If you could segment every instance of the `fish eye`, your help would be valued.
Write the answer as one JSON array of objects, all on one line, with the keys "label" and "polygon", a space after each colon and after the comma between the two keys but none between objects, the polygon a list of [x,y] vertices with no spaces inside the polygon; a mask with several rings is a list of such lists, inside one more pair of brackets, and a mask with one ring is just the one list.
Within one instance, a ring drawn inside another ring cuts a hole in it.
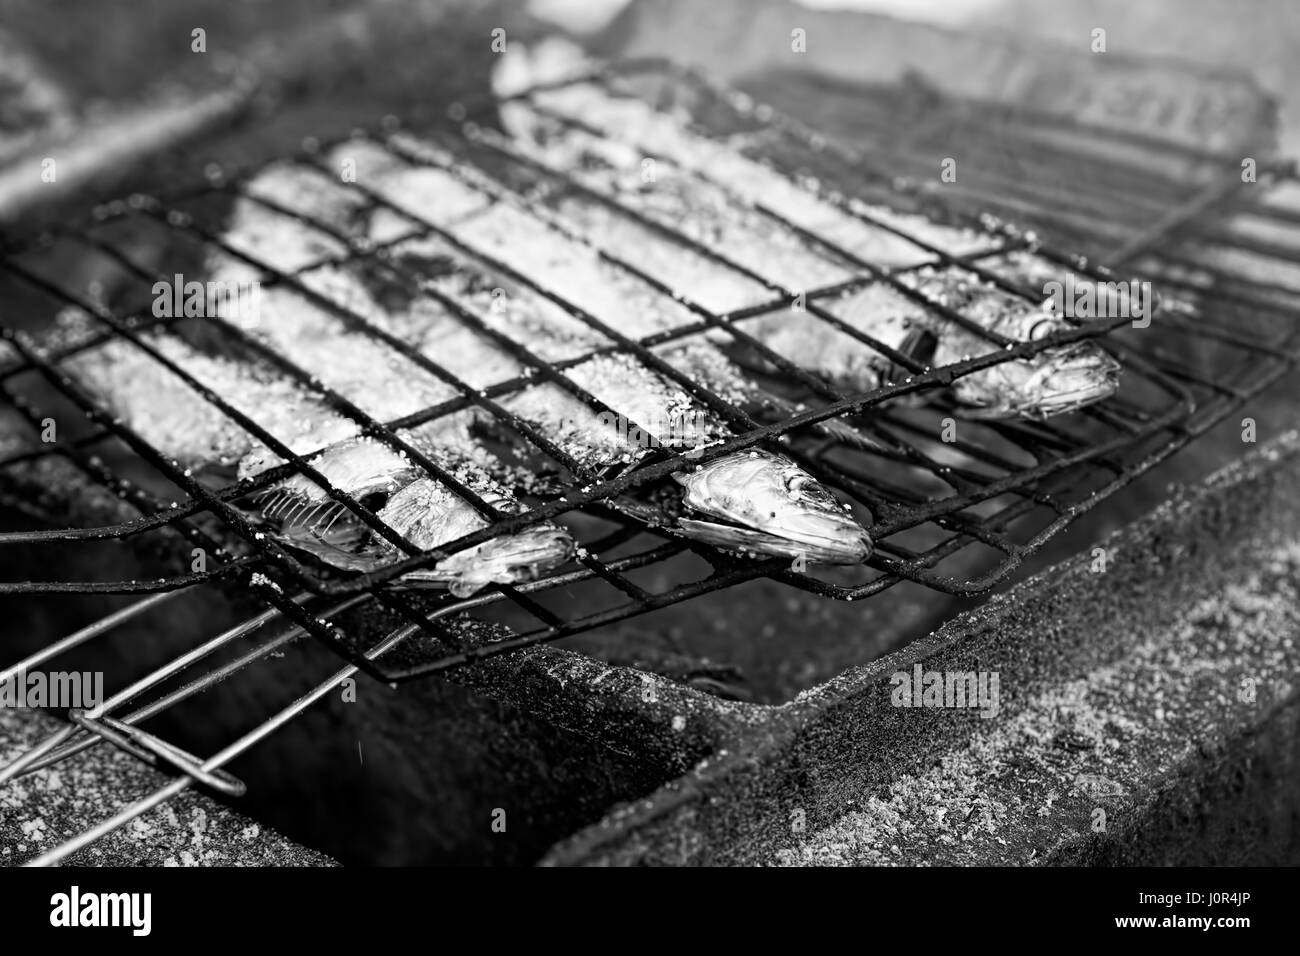
[{"label": "fish eye", "polygon": [[389,499],[390,495],[386,492],[379,491],[367,494],[358,499],[358,503],[374,514],[382,509]]},{"label": "fish eye", "polygon": [[797,494],[802,493],[809,480],[809,476],[797,473],[787,476],[784,482],[785,489],[792,494]]},{"label": "fish eye", "polygon": [[1028,337],[1028,341],[1036,341],[1047,337],[1053,334],[1057,330],[1058,324],[1055,318],[1041,318],[1032,324],[1029,329]]}]

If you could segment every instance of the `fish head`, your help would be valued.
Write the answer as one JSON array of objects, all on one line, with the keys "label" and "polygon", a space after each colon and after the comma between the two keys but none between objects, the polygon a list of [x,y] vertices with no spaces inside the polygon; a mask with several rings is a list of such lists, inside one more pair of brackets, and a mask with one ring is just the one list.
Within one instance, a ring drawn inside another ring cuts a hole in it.
[{"label": "fish head", "polygon": [[[378,520],[418,551],[429,551],[488,526],[488,518],[442,483],[398,462],[405,459],[363,456],[358,458],[350,451],[318,463],[326,478],[370,509]],[[408,556],[407,551],[364,521],[355,511],[325,495],[318,485],[296,476],[271,489],[261,507],[261,517],[272,526],[274,538],[284,544],[309,553],[340,569],[373,572]],[[400,577],[406,585],[448,587],[456,596],[467,597],[491,582],[512,583],[530,580],[570,559],[575,545],[567,529],[550,522],[537,522],[509,535],[504,535],[456,552],[429,568],[417,568]],[[490,492],[481,495],[488,504],[504,514],[522,514],[522,505]]]},{"label": "fish head", "polygon": [[[358,439],[334,445],[309,462],[327,483],[368,508],[377,520],[419,551],[431,550],[488,526],[488,518],[441,482],[427,476],[404,455],[375,440]],[[364,520],[356,511],[329,495],[319,483],[299,473],[277,484],[253,499],[263,521],[271,527],[275,540],[313,555],[338,568],[372,572],[407,556],[407,551]],[[401,577],[405,584],[446,586],[459,596],[467,596],[490,582],[512,583],[532,578],[568,560],[575,546],[567,530],[551,522],[538,523],[452,554],[431,568],[417,569]],[[523,506],[490,490],[480,494],[489,505],[505,514],[522,514]]]},{"label": "fish head", "polygon": [[953,385],[955,394],[962,403],[970,406],[969,417],[994,419],[1019,417],[1040,420],[1079,409],[1112,396],[1118,389],[1121,368],[1118,362],[1103,350],[1086,343],[1046,351],[1025,359],[1008,361],[957,379]]},{"label": "fish head", "polygon": [[858,564],[870,554],[872,545],[866,530],[822,484],[788,458],[758,449],[730,454],[700,465],[690,473],[677,473],[672,476],[684,489],[683,504],[712,520],[681,519],[682,532],[725,548],[805,559],[816,563]]},{"label": "fish head", "polygon": [[[375,540],[373,531],[354,510],[330,495],[322,485],[300,472],[253,496],[252,503],[260,519],[271,527],[273,536],[281,542],[309,552],[338,567],[366,570],[383,553],[384,547]],[[329,485],[376,513],[400,490],[411,483],[420,472],[405,456],[380,442],[363,438],[336,444],[309,460],[310,465]],[[241,461],[241,474],[249,464]]]},{"label": "fish head", "polygon": [[403,576],[403,582],[445,586],[457,597],[469,597],[490,583],[513,584],[536,579],[549,571],[566,563],[575,552],[575,544],[568,530],[552,522],[539,522],[512,534],[494,538],[451,555],[440,561],[430,570],[420,569]]},{"label": "fish head", "polygon": [[1050,357],[1035,373],[1039,381],[1030,380],[1027,390],[1038,397],[1033,408],[1037,415],[1045,418],[1079,409],[1112,396],[1118,389],[1121,367],[1114,358],[1102,350],[1089,345],[1081,345],[1058,356]]},{"label": "fish head", "polygon": [[[415,476],[417,469],[404,455],[375,440],[362,438],[336,444],[307,459],[308,466],[332,488],[359,500],[372,496],[392,494]],[[287,507],[294,504],[317,504],[335,501],[325,487],[314,478],[300,471],[260,493],[255,499],[263,511],[279,511],[287,513]],[[284,461],[268,451],[252,451],[239,463],[239,474],[253,476]]]},{"label": "fish head", "polygon": [[[530,580],[566,562],[576,549],[568,530],[552,522],[541,521],[451,554],[430,568],[413,569],[401,578],[404,583],[448,587],[455,596],[468,597],[490,583],[510,584]],[[488,518],[436,480],[420,478],[400,490],[380,511],[377,516],[420,550],[431,550],[488,526]],[[491,491],[479,496],[496,511],[508,516],[526,513],[522,505]]]}]

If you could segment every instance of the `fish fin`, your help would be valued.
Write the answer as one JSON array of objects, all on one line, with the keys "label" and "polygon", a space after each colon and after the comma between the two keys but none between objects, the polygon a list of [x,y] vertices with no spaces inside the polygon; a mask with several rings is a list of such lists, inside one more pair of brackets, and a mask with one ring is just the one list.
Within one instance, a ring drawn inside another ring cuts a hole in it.
[{"label": "fish fin", "polygon": [[[897,350],[901,354],[914,362],[927,366],[931,366],[938,347],[938,337],[933,330],[925,327],[913,327],[905,335]],[[897,382],[905,380],[915,374],[912,370],[893,362],[884,376],[885,380]]]},{"label": "fish fin", "polygon": [[917,361],[928,362],[932,359],[938,345],[938,337],[932,329],[925,327],[918,327],[910,330],[905,336],[901,344],[900,352],[905,355]]},{"label": "fish fin", "polygon": [[887,450],[885,445],[839,418],[831,418],[819,422],[812,426],[819,434],[838,442],[853,447],[865,449]]}]

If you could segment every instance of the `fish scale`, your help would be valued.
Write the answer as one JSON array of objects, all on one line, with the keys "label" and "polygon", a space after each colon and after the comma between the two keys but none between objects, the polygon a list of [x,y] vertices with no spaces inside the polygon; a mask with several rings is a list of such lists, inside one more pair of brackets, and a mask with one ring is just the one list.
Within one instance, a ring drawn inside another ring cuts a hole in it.
[{"label": "fish scale", "polygon": [[[914,255],[921,247],[843,210],[771,168],[692,131],[677,120],[634,98],[615,96],[590,84],[533,94],[549,113],[517,100],[502,105],[502,118],[513,148],[588,185],[625,206],[687,234],[695,218],[713,224],[723,218],[735,225],[727,252],[764,275],[779,274],[785,261],[784,227],[772,219],[760,230],[746,204],[761,204],[798,226],[834,241],[851,254],[880,269],[934,262],[934,254]],[[1095,346],[1080,344],[968,374],[955,381],[952,394],[974,416],[1047,418],[1106,398],[1117,389],[1119,366]],[[830,310],[865,334],[898,351],[920,357],[921,332],[929,330],[936,346],[924,364],[950,365],[991,350],[990,342],[878,284],[842,299]],[[888,358],[830,325],[797,315],[775,314],[751,321],[743,328],[788,358],[856,391],[873,391],[901,373]],[[941,305],[956,305],[977,323],[1014,340],[1028,341],[1030,329],[1066,330],[1069,326],[1044,312],[953,269],[924,265],[912,287]],[[633,230],[592,200],[571,196],[551,201],[601,245],[658,265],[665,258],[644,255],[648,245],[669,246],[662,238]],[[855,205],[864,215],[909,232],[952,256],[991,251],[997,240],[859,202]],[[673,161],[655,160],[655,180],[645,181],[641,151],[672,154]]]},{"label": "fish scale", "polygon": [[[232,465],[253,454],[271,461],[271,451],[149,354],[125,340],[112,339],[69,358],[64,365],[71,375],[102,398],[109,409],[132,424],[155,448],[191,467]],[[254,421],[299,455],[356,435],[357,425],[332,410],[321,400],[262,364],[204,354],[172,334],[142,333],[140,339]],[[62,314],[55,323],[69,320]]]},{"label": "fish scale", "polygon": [[[520,208],[526,201],[521,197],[480,206],[471,196],[505,192],[504,185],[477,171],[459,167],[456,172],[429,166],[396,168],[391,153],[376,146],[361,150],[348,143],[349,154],[368,187],[385,196],[400,196],[401,207],[445,230],[474,251],[504,262],[539,286],[566,299],[620,333],[635,339],[698,323],[698,316],[683,304],[603,258],[591,244],[565,235],[531,210]],[[717,352],[717,345],[698,336],[687,343],[665,344],[654,351],[681,371],[691,370],[704,387],[756,409],[771,407],[790,415],[800,409],[749,381],[740,368]],[[635,394],[654,397],[648,406],[670,421],[687,408],[684,391],[638,363],[618,371],[632,370],[641,384]],[[578,407],[547,384],[536,386],[565,406],[563,414],[538,421],[543,428],[562,431],[567,439],[573,430],[562,427],[577,415],[579,421],[596,419],[595,411]],[[608,401],[600,393],[613,383],[605,383],[607,363],[596,364],[584,386],[613,409],[635,420],[612,395]],[[553,339],[544,324],[516,322],[507,334],[529,345]],[[442,163],[454,161],[437,145],[403,137],[404,148]],[[699,436],[707,442],[725,431],[713,412],[698,407],[691,410],[704,425]],[[522,298],[524,312],[538,311],[527,303],[536,293],[504,295],[495,312],[514,315],[515,303]],[[409,248],[439,244],[438,240],[420,239],[394,247],[393,256],[401,260]],[[462,270],[443,271],[427,280],[448,292],[448,277]],[[867,441],[849,429],[838,429],[836,435],[861,443]],[[575,458],[590,459],[587,447],[568,448]],[[583,365],[566,373],[576,381],[584,376]],[[609,464],[627,459],[626,449],[621,449]],[[545,402],[529,401],[529,408],[545,410]],[[645,252],[648,244],[629,252]]]},{"label": "fish scale", "polygon": [[[563,171],[577,182],[708,249],[718,250],[746,269],[795,292],[842,283],[859,274],[838,257],[822,255],[797,235],[724,191],[667,161],[656,161],[648,172],[640,153],[627,146],[510,106],[505,106],[505,121],[512,134],[507,147],[551,170]],[[635,251],[637,266],[688,291],[691,297],[714,313],[727,314],[770,300],[775,290],[738,270],[728,268],[684,245],[668,241],[650,228],[568,187],[544,193],[543,201],[601,247],[627,256]],[[522,117],[537,121],[525,126]]]},{"label": "fish scale", "polygon": [[[531,97],[537,105],[572,122],[598,129],[604,137],[620,141],[645,155],[670,156],[672,164],[699,175],[751,203],[770,209],[787,221],[830,240],[879,267],[904,268],[935,261],[935,254],[885,227],[901,230],[955,257],[988,251],[1000,244],[998,239],[971,230],[943,225],[916,214],[901,213],[884,206],[855,202],[856,209],[880,225],[850,214],[766,164],[747,157],[731,145],[694,132],[686,124],[635,97],[611,93],[597,85],[580,83],[552,90],[537,90]],[[515,100],[501,105],[502,120],[507,129],[527,138],[530,130],[548,124],[549,117],[528,102]]]},{"label": "fish scale", "polygon": [[[391,260],[418,273],[422,289],[383,288],[354,267],[329,264],[304,270],[293,280],[403,341],[475,389],[519,377],[524,365],[427,293],[437,291],[544,360],[607,345],[609,339],[521,283],[509,283],[447,244],[426,236],[394,245]],[[497,259],[635,339],[697,321],[690,309],[602,259],[588,245],[563,236],[531,213],[442,171],[396,162],[390,153],[350,141],[330,158],[356,167],[358,180],[440,227],[476,253]],[[246,372],[251,363],[191,353],[176,354],[182,367],[214,365],[204,383],[220,394],[239,393],[239,403],[300,454],[327,447],[312,463],[332,485],[372,505],[378,517],[417,546],[428,550],[483,524],[483,518],[435,479],[423,476],[405,456],[373,440],[356,438],[357,426],[282,377]],[[677,384],[624,353],[590,356],[567,369],[570,380],[622,417],[617,423],[552,382],[537,382],[501,399],[506,410],[533,424],[589,474],[638,460],[662,434],[663,423],[690,420],[699,426],[680,438],[693,447],[730,435],[722,420]],[[376,420],[398,419],[459,394],[454,387],[295,290],[277,285],[264,299],[262,317],[247,333]],[[346,569],[367,570],[400,556],[392,545],[375,537],[310,480],[300,474],[262,494],[261,515],[282,542]],[[784,554],[800,544],[781,536],[784,525],[832,502],[831,526],[841,531],[845,547],[819,546],[816,559],[855,562],[864,557],[862,528],[826,492],[818,502],[784,488],[787,478],[803,489],[819,485],[781,455],[759,459],[770,481],[754,483],[764,502],[743,512],[752,526],[744,529],[705,521],[698,530],[703,540]],[[402,580],[445,584],[464,594],[488,581],[526,578],[566,558],[573,544],[561,527],[541,522],[507,538],[494,539]],[[504,493],[505,468],[470,432],[492,419],[474,408],[399,433],[402,440],[439,463],[454,463],[463,484],[512,513],[521,507]],[[268,239],[250,234],[295,220],[268,207],[300,208],[323,188],[320,181],[303,185],[298,170],[279,167],[247,184],[255,199],[237,199],[222,239],[230,249],[265,249]],[[753,390],[712,344],[702,341],[660,349],[729,400],[747,398]],[[239,456],[241,476],[254,475],[280,460],[251,440],[226,450],[225,459]],[[249,282],[247,263],[219,251],[208,261],[209,279]],[[702,518],[724,518],[746,489],[737,487],[725,501],[697,496],[688,501]],[[286,240],[279,251],[296,265],[331,250],[311,240]],[[332,225],[355,231],[366,214],[357,207],[335,204],[326,211]],[[701,468],[702,475],[733,467],[729,456]],[[173,435],[160,437],[159,447],[178,447]],[[99,380],[101,391],[131,391]],[[648,436],[626,431],[647,423]]]},{"label": "fish scale", "polygon": [[[532,214],[497,198],[485,205],[454,175],[428,167],[401,168],[383,154],[349,143],[345,148],[367,186],[381,195],[402,196],[402,207],[444,230],[476,253],[507,262],[527,279],[551,290],[628,335],[641,336],[695,320],[692,312],[602,259],[590,247],[560,234]],[[392,260],[419,277],[421,284],[459,302],[486,324],[533,350],[554,352],[558,342],[571,347],[575,336],[556,329],[554,304],[523,284],[512,283],[512,295],[498,295],[498,276],[437,237],[424,237],[395,245],[390,252]],[[729,435],[722,421],[677,385],[630,356],[617,353],[590,358],[566,369],[567,378],[634,424],[653,423],[648,433],[656,438],[655,426],[688,418],[699,426],[680,438],[693,447]],[[637,460],[648,452],[650,444],[630,437],[585,402],[550,382],[540,382],[502,400],[504,408],[538,427],[583,469],[592,473]],[[702,343],[668,350],[733,398],[751,390],[712,346]],[[406,342],[445,344],[444,325],[458,321],[443,311],[407,307],[396,321]],[[481,361],[456,349],[444,347],[425,353],[458,376]],[[844,526],[848,546],[838,559],[861,560],[862,528],[837,507],[833,518]],[[340,283],[354,286],[342,295],[353,306],[367,296],[356,273],[335,269],[328,280],[338,296]],[[768,525],[807,509],[807,503],[788,498],[765,510],[760,523]],[[783,469],[798,473],[804,483],[815,482],[787,460],[773,455]],[[435,319],[423,328],[410,327],[411,316]],[[817,553],[825,560],[837,559],[833,546]],[[751,548],[762,544],[761,535],[746,542]],[[377,310],[364,304],[358,311],[371,315]],[[592,339],[588,326],[580,338]]]},{"label": "fish scale", "polygon": [[[383,309],[354,271],[330,266],[327,275],[304,274],[304,283],[400,336],[440,366],[478,389],[518,378],[526,367],[480,332],[471,328],[431,298],[416,296],[404,310]],[[501,298],[491,295],[497,278],[438,240],[422,239],[395,247],[393,257],[418,271],[418,263],[436,261],[439,267],[420,280],[423,286],[441,291],[481,318],[485,324],[523,344],[548,361],[563,356],[579,354],[609,341],[593,333],[577,339],[572,326],[558,328],[548,320],[559,307],[519,287]],[[617,464],[627,464],[646,449],[630,444],[583,401],[553,383],[541,382],[500,399],[504,409],[535,425],[591,474]],[[627,355],[599,355],[568,368],[566,376],[632,422],[648,422],[703,411],[688,393]],[[720,423],[711,418],[709,434],[713,439],[725,433]],[[494,420],[484,412],[474,412],[475,422],[488,427]]]},{"label": "fish scale", "polygon": [[[688,309],[603,259],[587,244],[573,239],[514,203],[499,200],[464,215],[449,215],[442,188],[458,193],[468,188],[455,174],[434,167],[395,171],[389,160],[380,159],[368,184],[379,193],[397,193],[385,180],[392,175],[402,182],[402,206],[440,228],[477,253],[502,261],[542,288],[549,289],[627,336],[635,338],[694,321]],[[859,563],[872,547],[865,531],[820,484],[783,456],[754,451],[726,456],[699,466],[686,479],[686,487],[708,489],[704,493],[687,495],[686,504],[705,515],[748,526],[686,518],[677,523],[677,530],[715,545],[741,551],[799,557],[830,563]],[[680,388],[627,355],[596,357],[567,369],[566,375],[610,407],[641,423],[660,417],[676,421],[690,411],[702,426],[685,437],[695,448],[727,433],[717,415],[699,406]],[[503,405],[527,419],[539,423],[574,457],[588,466],[604,466],[644,456],[647,448],[611,434],[607,420],[594,429],[595,411],[548,383],[533,386]],[[665,359],[688,367],[708,387],[751,398],[755,390],[710,343],[660,349]],[[737,475],[738,485],[720,499],[706,479],[713,474]],[[436,147],[407,142],[408,149],[427,150],[445,160]],[[752,507],[736,510],[728,503],[752,496]],[[508,298],[496,313],[509,312],[515,300]],[[449,273],[444,269],[429,280],[435,285]],[[499,196],[496,182],[479,187]],[[459,194],[455,205],[471,205]]]}]

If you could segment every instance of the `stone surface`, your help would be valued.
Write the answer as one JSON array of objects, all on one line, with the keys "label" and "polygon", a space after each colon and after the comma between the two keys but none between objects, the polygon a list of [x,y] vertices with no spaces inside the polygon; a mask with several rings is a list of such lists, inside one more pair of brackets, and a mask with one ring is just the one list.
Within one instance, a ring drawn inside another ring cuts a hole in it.
[{"label": "stone surface", "polygon": [[[0,788],[0,865],[15,865],[31,860],[172,781],[167,777],[113,746],[102,744],[53,766],[19,778]],[[333,866],[329,857],[297,845],[275,831],[209,799],[191,788],[161,807],[143,815],[66,859],[67,864],[91,866]],[[39,710],[0,708],[0,767],[61,727],[58,721]]]},{"label": "stone surface", "polygon": [[[642,803],[628,804],[551,852],[550,863],[924,864],[929,863],[1293,863],[1300,858],[1300,739],[1295,690],[1300,666],[1300,603],[1296,585],[1300,561],[1300,435],[1292,432],[1190,492],[1181,492],[1147,518],[1106,540],[1108,570],[1099,572],[1090,553],[1068,560],[881,661],[851,670],[783,707],[768,710],[760,726]],[[892,674],[924,670],[997,672],[1001,694],[996,717],[985,720],[971,710],[892,707]]]}]

